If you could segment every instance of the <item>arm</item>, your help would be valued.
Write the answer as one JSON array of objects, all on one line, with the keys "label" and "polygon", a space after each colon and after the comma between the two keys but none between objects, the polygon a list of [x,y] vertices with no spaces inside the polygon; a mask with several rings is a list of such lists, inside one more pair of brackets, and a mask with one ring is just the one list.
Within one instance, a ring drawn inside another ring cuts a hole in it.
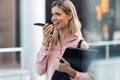
[{"label": "arm", "polygon": [[46,64],[47,66],[47,61],[49,53],[48,54],[48,50],[50,39],[50,33],[51,33],[53,29],[53,25],[50,24],[50,26],[48,23],[44,25],[43,28],[43,41],[40,49],[38,53],[37,52],[36,61],[36,71],[39,75],[43,75],[46,71],[47,69],[45,68],[47,68]]},{"label": "arm", "polygon": [[43,75],[46,71],[46,66],[47,68],[46,63],[47,65],[48,52],[47,47],[46,47],[43,45],[42,45],[39,51],[36,56],[36,61],[35,65],[36,71],[39,75]]},{"label": "arm", "polygon": [[86,73],[76,71],[76,75],[73,77],[75,78],[71,77],[71,80],[93,80],[94,79],[93,74],[92,66],[90,66],[87,72],[84,72]]},{"label": "arm", "polygon": [[58,71],[60,71],[68,73],[70,76],[71,80],[93,80],[94,79],[93,74],[92,66],[90,65],[87,72],[79,72],[73,69],[67,61],[63,58],[62,57],[62,61],[65,63],[59,63],[59,66],[57,68]]}]

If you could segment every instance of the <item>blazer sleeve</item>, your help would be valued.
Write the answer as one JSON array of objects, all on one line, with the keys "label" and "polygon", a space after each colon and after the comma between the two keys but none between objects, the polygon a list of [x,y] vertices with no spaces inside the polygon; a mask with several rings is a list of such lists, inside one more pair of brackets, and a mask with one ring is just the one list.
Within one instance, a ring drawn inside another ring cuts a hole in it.
[{"label": "blazer sleeve", "polygon": [[48,47],[46,47],[43,45],[41,45],[41,47],[36,56],[35,68],[38,75],[42,75],[45,74],[47,66],[48,52]]}]

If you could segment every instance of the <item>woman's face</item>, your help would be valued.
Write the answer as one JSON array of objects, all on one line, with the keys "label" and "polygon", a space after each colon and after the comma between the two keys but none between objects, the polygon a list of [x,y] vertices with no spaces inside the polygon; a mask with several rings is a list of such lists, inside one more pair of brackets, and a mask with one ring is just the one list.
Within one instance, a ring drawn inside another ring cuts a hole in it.
[{"label": "woman's face", "polygon": [[57,6],[53,6],[55,7],[52,7],[52,11],[51,12],[52,16],[51,20],[53,23],[54,27],[56,30],[60,30],[61,28],[61,30],[67,28],[68,26],[69,21],[71,18],[72,17],[68,14],[65,14],[65,12],[62,12],[64,11]]}]

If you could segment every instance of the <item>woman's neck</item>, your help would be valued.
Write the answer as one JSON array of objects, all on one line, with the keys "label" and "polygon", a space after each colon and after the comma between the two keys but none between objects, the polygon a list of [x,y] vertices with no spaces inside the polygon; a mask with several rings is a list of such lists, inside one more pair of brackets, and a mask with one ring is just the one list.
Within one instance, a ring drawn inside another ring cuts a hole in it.
[{"label": "woman's neck", "polygon": [[66,46],[66,44],[73,36],[68,30],[66,31],[59,31],[59,39],[61,47],[63,47],[65,44]]}]

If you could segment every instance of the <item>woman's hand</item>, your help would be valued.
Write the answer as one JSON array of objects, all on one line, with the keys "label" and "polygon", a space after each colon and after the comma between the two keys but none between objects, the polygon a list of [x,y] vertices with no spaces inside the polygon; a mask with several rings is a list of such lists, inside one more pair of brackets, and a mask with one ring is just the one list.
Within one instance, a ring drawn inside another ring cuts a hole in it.
[{"label": "woman's hand", "polygon": [[44,25],[43,28],[43,45],[47,47],[49,44],[50,39],[51,37],[51,33],[53,30],[53,25],[52,24],[48,24],[48,23]]},{"label": "woman's hand", "polygon": [[56,69],[59,71],[68,73],[73,79],[76,75],[76,72],[70,65],[68,61],[63,58],[62,57],[61,61],[59,61],[56,65]]},{"label": "woman's hand", "polygon": [[66,72],[70,66],[70,64],[63,58],[57,63],[56,68],[57,70],[62,72]]}]

